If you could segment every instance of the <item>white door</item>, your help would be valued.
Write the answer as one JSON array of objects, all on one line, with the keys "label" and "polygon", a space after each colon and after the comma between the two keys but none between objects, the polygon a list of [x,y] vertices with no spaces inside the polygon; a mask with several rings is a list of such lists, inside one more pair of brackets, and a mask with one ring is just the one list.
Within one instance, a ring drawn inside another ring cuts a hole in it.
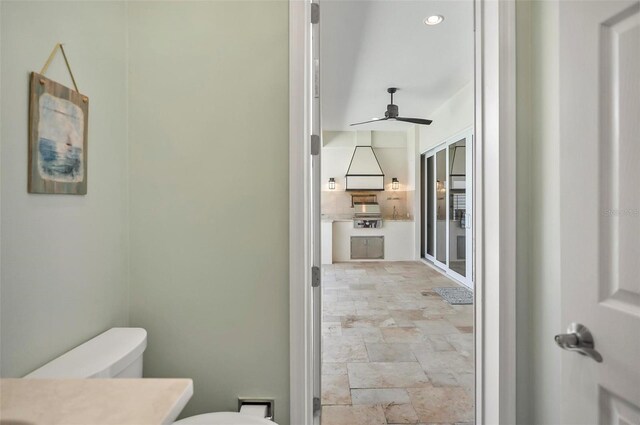
[{"label": "white door", "polygon": [[[560,197],[562,326],[577,322],[587,327],[593,335],[596,350],[602,358],[600,362],[571,350],[562,353],[563,424],[640,424],[640,1],[601,1],[559,1],[560,121]],[[576,344],[570,335],[564,341],[570,345]]]}]

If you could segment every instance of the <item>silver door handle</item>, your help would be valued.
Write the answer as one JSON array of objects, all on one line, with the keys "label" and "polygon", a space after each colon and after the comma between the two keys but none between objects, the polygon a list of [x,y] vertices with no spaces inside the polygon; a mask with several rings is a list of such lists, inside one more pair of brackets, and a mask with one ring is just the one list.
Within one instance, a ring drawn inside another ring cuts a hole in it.
[{"label": "silver door handle", "polygon": [[589,357],[599,363],[603,361],[603,359],[599,352],[595,350],[595,345],[593,337],[588,328],[578,323],[571,323],[567,330],[567,333],[561,334],[555,336],[555,342],[563,349],[571,351],[575,351],[582,355]]}]

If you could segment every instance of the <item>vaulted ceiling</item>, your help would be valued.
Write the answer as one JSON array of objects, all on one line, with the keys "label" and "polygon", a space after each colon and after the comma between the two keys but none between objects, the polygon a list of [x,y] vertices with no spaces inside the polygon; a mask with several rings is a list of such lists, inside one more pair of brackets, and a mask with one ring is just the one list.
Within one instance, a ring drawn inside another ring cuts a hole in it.
[{"label": "vaulted ceiling", "polygon": [[[389,100],[388,87],[399,87],[393,101],[399,106],[399,115],[406,117],[428,118],[430,114],[473,78],[473,2],[469,0],[434,1],[374,0],[323,0],[321,4],[321,75],[323,128],[327,130],[350,130],[349,123],[369,120],[373,117],[383,117]],[[356,127],[365,130],[404,130],[412,124],[386,121]],[[446,19],[438,25],[428,26],[423,23],[426,16],[441,15]]]}]

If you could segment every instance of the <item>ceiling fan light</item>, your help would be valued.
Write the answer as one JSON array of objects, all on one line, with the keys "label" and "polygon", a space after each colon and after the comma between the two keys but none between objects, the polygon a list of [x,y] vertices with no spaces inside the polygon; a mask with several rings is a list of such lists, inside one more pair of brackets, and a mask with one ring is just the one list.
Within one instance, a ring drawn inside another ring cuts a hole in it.
[{"label": "ceiling fan light", "polygon": [[428,16],[424,21],[425,24],[431,26],[439,24],[445,19],[442,15],[431,15],[433,16]]},{"label": "ceiling fan light", "polygon": [[402,117],[398,116],[398,105],[393,103],[393,94],[399,89],[395,88],[388,88],[387,90],[391,97],[391,103],[387,105],[387,110],[385,111],[384,118],[372,118],[367,121],[359,122],[350,124],[350,126],[354,126],[371,123],[375,123],[389,120],[405,122],[422,125],[429,125],[433,122],[427,119],[419,118]]}]

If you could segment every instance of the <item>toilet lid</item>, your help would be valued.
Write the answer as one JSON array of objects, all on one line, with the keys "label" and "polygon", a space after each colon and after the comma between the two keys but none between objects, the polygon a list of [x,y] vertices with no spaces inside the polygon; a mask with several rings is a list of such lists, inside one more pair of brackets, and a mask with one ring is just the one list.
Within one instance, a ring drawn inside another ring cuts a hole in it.
[{"label": "toilet lid", "polygon": [[181,420],[174,422],[174,425],[277,425],[276,423],[269,420],[232,412],[218,412],[214,413],[208,413],[185,418]]}]

